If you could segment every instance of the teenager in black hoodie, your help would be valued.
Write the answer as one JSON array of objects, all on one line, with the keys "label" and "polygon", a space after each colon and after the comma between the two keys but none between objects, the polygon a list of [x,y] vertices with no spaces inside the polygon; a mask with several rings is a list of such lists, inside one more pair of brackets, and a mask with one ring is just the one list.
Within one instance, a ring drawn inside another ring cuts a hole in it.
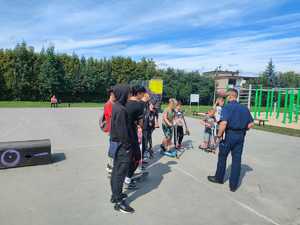
[{"label": "teenager in black hoodie", "polygon": [[111,185],[112,193],[111,202],[115,204],[114,209],[120,211],[127,213],[133,213],[134,209],[129,206],[125,201],[126,195],[122,193],[123,189],[123,185],[125,178],[128,173],[130,164],[132,159],[131,134],[128,122],[128,114],[126,110],[125,105],[127,101],[129,93],[129,87],[125,85],[118,85],[113,88],[113,92],[116,98],[116,101],[112,108],[111,129],[111,134],[110,132],[112,142],[117,143],[117,150],[115,154],[113,167],[111,179]]}]

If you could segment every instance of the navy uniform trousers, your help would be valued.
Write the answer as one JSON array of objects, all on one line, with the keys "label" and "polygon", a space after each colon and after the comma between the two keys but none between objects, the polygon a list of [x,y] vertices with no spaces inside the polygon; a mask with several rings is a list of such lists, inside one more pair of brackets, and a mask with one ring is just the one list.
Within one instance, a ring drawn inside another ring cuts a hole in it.
[{"label": "navy uniform trousers", "polygon": [[230,152],[231,152],[232,157],[232,161],[231,172],[229,182],[230,188],[235,189],[238,187],[239,183],[240,174],[241,168],[241,161],[243,149],[245,135],[245,131],[227,131],[226,134],[225,140],[222,141],[219,146],[219,151],[217,168],[215,176],[217,180],[223,182],[226,170],[226,166],[227,158]]}]

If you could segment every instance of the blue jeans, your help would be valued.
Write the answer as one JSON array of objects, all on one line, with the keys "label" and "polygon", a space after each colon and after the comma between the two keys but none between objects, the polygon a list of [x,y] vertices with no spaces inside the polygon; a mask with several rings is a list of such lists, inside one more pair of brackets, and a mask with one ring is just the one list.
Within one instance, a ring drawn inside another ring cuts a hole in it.
[{"label": "blue jeans", "polygon": [[223,181],[224,179],[225,174],[226,170],[226,164],[228,155],[231,151],[232,161],[231,172],[230,176],[229,183],[231,189],[235,189],[238,187],[239,183],[240,174],[241,168],[241,160],[243,149],[244,139],[245,135],[244,132],[228,132],[230,133],[226,133],[226,135],[225,140],[222,141],[219,146],[219,151],[217,168],[215,176],[218,181]]}]

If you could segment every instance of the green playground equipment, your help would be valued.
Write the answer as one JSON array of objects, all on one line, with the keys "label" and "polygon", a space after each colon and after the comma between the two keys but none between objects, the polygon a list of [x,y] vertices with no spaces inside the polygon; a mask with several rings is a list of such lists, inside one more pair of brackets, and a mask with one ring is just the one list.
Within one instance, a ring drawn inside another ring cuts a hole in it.
[{"label": "green playground equipment", "polygon": [[[283,113],[282,122],[284,124],[288,123],[290,124],[294,122],[296,123],[299,121],[300,101],[300,88],[263,88],[261,85],[255,89],[254,88],[255,94],[253,114],[255,119],[261,119],[261,112],[265,106],[265,110],[264,119],[267,120],[274,115],[276,119],[280,119],[281,112]],[[249,97],[251,100],[251,95]]]},{"label": "green playground equipment", "polygon": [[[299,119],[300,107],[300,88],[279,88],[281,87],[266,88],[261,85],[254,88],[250,84],[248,88],[237,88],[239,95],[239,99],[240,104],[246,105],[252,112],[254,119],[266,121],[272,118],[272,119],[281,120],[280,122],[284,124],[298,123]],[[252,98],[252,93],[255,93],[253,100]],[[254,106],[251,109],[251,104]],[[227,86],[225,90],[229,89]]]},{"label": "green playground equipment", "polygon": [[300,104],[300,89],[298,89],[297,97],[296,108],[295,115],[295,119],[297,122],[299,118]]}]

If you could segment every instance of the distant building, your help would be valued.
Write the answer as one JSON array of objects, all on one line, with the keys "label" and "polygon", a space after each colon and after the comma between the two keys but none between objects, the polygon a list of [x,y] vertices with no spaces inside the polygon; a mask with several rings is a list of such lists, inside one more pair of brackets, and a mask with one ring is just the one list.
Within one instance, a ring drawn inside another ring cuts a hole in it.
[{"label": "distant building", "polygon": [[211,71],[203,73],[203,75],[209,76],[213,77],[215,81],[214,102],[215,102],[216,97],[220,96],[224,97],[226,94],[226,90],[229,88],[233,88],[237,89],[239,93],[238,100],[241,104],[247,105],[250,109],[251,99],[250,97],[249,99],[249,92],[251,95],[251,89],[250,87],[250,92],[247,86],[246,88],[247,80],[252,79],[256,77],[254,74],[248,74],[244,73],[242,74],[238,71],[216,70],[215,71]]},{"label": "distant building", "polygon": [[254,78],[253,75],[245,74],[240,74],[240,72],[238,71],[229,71],[218,70],[214,71],[211,71],[203,73],[205,75],[211,76],[214,78],[215,82],[215,88],[221,90],[225,90],[229,88],[234,88],[239,89],[245,86],[247,80]]}]

